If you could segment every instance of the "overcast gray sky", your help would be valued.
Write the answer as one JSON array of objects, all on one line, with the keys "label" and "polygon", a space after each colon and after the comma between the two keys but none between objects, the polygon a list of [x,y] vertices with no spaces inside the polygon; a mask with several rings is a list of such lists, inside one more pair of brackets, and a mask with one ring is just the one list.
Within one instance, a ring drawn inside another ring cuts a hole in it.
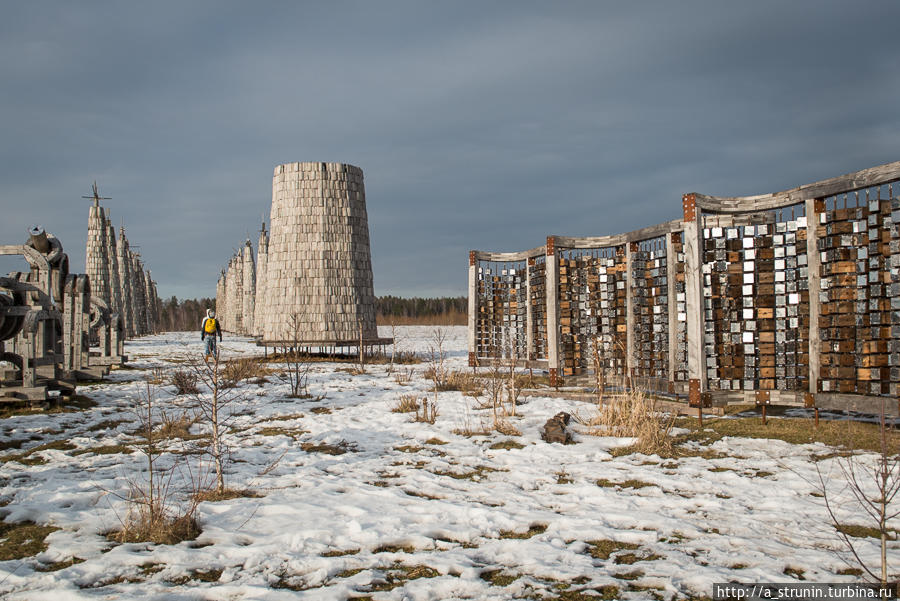
[{"label": "overcast gray sky", "polygon": [[[117,226],[124,221],[130,241],[139,247],[164,297],[214,296],[218,272],[249,233],[255,244],[262,214],[268,218],[273,166],[292,161],[334,161],[358,165],[365,175],[376,293],[407,296],[464,295],[468,249],[515,251],[540,245],[548,234],[577,236],[613,234],[677,217],[684,191],[728,196],[767,193],[900,159],[900,1],[618,2],[426,1],[342,2],[5,2],[0,13],[0,244],[22,243],[31,224],[39,223],[61,239],[75,271],[83,271],[90,185],[96,179]],[[4,259],[2,272],[20,267]]]}]

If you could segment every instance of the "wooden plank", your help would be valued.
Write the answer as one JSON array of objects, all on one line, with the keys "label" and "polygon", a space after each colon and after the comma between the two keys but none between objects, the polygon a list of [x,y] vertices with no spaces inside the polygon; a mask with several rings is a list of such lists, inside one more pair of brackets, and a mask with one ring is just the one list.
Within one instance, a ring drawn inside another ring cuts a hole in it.
[{"label": "wooden plank", "polygon": [[766,211],[802,203],[815,198],[824,198],[840,194],[848,193],[874,186],[900,181],[900,161],[897,161],[844,175],[804,185],[785,191],[754,196],[738,197],[718,197],[694,193],[698,209],[715,213],[733,213]]},{"label": "wooden plank", "polygon": [[683,223],[679,219],[620,234],[598,237],[574,237],[554,236],[558,249],[580,249],[603,248],[619,246],[628,242],[637,242],[660,237],[669,233],[682,231]]},{"label": "wooden plank", "polygon": [[675,279],[676,273],[676,260],[674,247],[671,233],[666,236],[666,263],[667,285],[668,350],[668,380],[673,383],[675,378],[677,359],[677,341],[676,337],[677,327],[677,308]]},{"label": "wooden plank", "polygon": [[545,272],[547,347],[547,361],[550,369],[560,369],[559,326],[559,262],[555,248],[551,254],[546,255]]},{"label": "wooden plank", "polygon": [[532,284],[531,280],[532,272],[532,266],[529,260],[526,264],[526,329],[526,359],[530,359],[535,356],[534,349],[534,343],[533,326],[534,320],[532,299]]},{"label": "wooden plank", "polygon": [[477,290],[477,272],[478,266],[470,261],[468,276],[468,299],[467,344],[468,353],[476,353],[476,318],[478,313]]},{"label": "wooden plank", "polygon": [[820,257],[817,246],[818,242],[818,214],[815,209],[816,199],[807,199],[805,203],[805,213],[807,217],[807,248],[809,305],[809,336],[808,340],[809,356],[808,362],[809,384],[808,391],[813,394],[817,393],[820,374],[820,334],[819,330],[820,302],[819,294],[820,286]]},{"label": "wooden plank", "polygon": [[476,260],[481,261],[506,262],[513,262],[524,261],[528,259],[544,255],[546,250],[544,246],[540,246],[529,250],[518,252],[512,252],[504,253],[484,251],[474,251]]},{"label": "wooden plank", "polygon": [[625,362],[625,372],[626,378],[630,378],[635,365],[634,348],[635,321],[634,316],[634,302],[633,289],[634,285],[633,268],[633,255],[631,244],[625,244],[625,277],[626,301],[625,305],[626,317],[625,321],[626,335]]},{"label": "wooden plank", "polygon": [[701,230],[699,219],[701,213],[698,211],[695,219],[685,222],[684,237],[685,272],[685,292],[687,320],[688,374],[689,379],[700,379],[701,386],[700,390],[705,391],[707,387],[707,379],[704,343],[704,319],[702,289]]}]

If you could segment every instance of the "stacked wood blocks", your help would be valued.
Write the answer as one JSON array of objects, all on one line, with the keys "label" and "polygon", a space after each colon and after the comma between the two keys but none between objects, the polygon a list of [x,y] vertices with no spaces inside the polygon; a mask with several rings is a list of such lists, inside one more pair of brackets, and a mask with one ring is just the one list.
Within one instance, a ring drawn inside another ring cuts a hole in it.
[{"label": "stacked wood blocks", "polygon": [[612,375],[624,375],[627,331],[626,318],[626,261],[624,245],[613,248],[593,250],[591,255],[578,255],[570,251],[559,255],[560,281],[559,285],[560,329],[560,355],[563,376],[578,375],[594,367],[593,344],[598,348],[601,369]]},{"label": "stacked wood blocks", "polygon": [[704,228],[703,248],[705,344],[708,385],[711,390],[803,390],[808,384],[808,298],[805,218],[777,222],[772,214],[764,224]]},{"label": "stacked wood blocks", "polygon": [[477,341],[476,352],[478,357],[484,357],[523,360],[527,358],[525,333],[527,304],[526,294],[525,271],[521,264],[507,267],[504,263],[500,269],[481,264],[478,269],[478,278],[477,287],[479,298],[479,311],[476,323]]},{"label": "stacked wood blocks", "polygon": [[831,392],[897,396],[900,382],[900,346],[897,328],[900,323],[900,287],[897,282],[899,241],[897,223],[900,206],[891,189],[886,198],[881,198],[880,190],[867,191],[862,198],[858,195],[850,199],[831,199],[817,204],[818,227],[817,232],[821,263],[820,319],[821,361],[819,387],[821,392]]},{"label": "stacked wood blocks", "polygon": [[529,260],[529,276],[531,292],[529,302],[531,306],[532,318],[532,348],[530,354],[530,359],[547,359],[547,327],[546,304],[546,256],[541,256]]},{"label": "stacked wood blocks", "polygon": [[674,278],[675,303],[674,307],[676,312],[675,323],[675,332],[670,334],[670,342],[675,344],[675,360],[674,373],[671,380],[677,382],[684,382],[688,381],[687,336],[687,317],[685,279],[685,264],[682,234],[678,232],[671,235],[674,258],[675,273],[668,275]]},{"label": "stacked wood blocks", "polygon": [[633,356],[634,375],[639,378],[649,378],[668,381],[668,347],[669,343],[668,306],[668,291],[666,249],[664,239],[653,239],[633,245],[631,256],[632,276],[632,299],[633,321],[635,329],[633,336]]}]

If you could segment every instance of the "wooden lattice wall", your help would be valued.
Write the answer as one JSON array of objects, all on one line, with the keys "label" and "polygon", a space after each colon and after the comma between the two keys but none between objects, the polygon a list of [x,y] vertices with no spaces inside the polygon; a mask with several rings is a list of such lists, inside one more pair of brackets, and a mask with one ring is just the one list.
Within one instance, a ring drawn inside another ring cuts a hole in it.
[{"label": "wooden lattice wall", "polygon": [[469,280],[469,359],[472,366],[503,362],[548,369],[552,381],[602,371],[627,383],[687,395],[696,406],[733,400],[879,411],[883,399],[892,398],[887,411],[897,413],[900,390],[900,201],[892,184],[900,180],[900,161],[774,194],[740,198],[713,197],[695,193],[683,196],[681,219],[618,235],[592,238],[548,237],[545,245],[519,253],[470,252]]}]

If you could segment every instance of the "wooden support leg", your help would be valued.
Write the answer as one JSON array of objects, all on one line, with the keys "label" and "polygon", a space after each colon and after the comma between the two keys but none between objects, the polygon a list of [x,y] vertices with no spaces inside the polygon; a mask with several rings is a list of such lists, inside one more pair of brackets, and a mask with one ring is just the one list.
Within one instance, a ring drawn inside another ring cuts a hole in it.
[{"label": "wooden support leg", "polygon": [[699,427],[702,428],[703,426],[703,419],[702,406],[698,406],[698,417]]},{"label": "wooden support leg", "polygon": [[761,407],[762,415],[762,421],[763,425],[767,425],[767,407],[764,403]]},{"label": "wooden support leg", "polygon": [[814,410],[815,418],[815,427],[818,428],[819,424],[819,408],[815,406]]}]

